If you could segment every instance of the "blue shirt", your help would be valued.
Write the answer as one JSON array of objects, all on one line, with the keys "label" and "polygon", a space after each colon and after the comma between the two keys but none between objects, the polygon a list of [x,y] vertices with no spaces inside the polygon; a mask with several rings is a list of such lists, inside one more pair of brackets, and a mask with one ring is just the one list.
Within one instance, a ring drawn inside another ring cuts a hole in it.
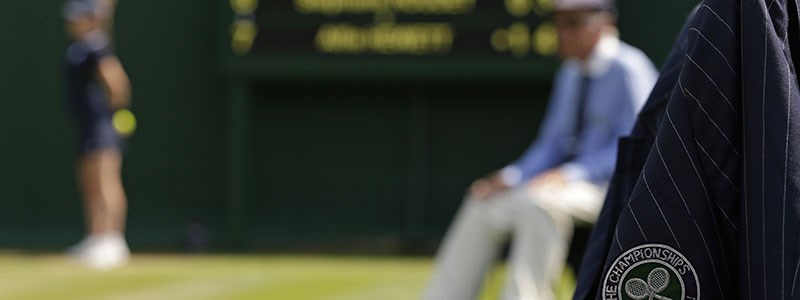
[{"label": "blue shirt", "polygon": [[[629,133],[638,111],[642,106],[655,82],[658,74],[650,60],[641,51],[610,36],[604,36],[598,43],[586,63],[570,60],[565,61],[557,74],[547,113],[538,137],[521,158],[501,171],[503,179],[508,185],[515,185],[535,177],[545,171],[559,166],[570,181],[588,181],[599,184],[607,183],[614,171],[618,138]],[[576,143],[575,135],[577,123],[576,118],[583,76],[589,76],[590,82],[586,95],[586,105],[582,129]]]}]

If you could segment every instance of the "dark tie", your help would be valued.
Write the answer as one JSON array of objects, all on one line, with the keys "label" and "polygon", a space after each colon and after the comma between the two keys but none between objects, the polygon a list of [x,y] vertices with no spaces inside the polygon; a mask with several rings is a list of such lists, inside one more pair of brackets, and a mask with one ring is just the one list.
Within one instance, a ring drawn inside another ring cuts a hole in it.
[{"label": "dark tie", "polygon": [[577,154],[580,144],[580,139],[584,129],[585,123],[585,117],[587,104],[588,92],[591,83],[591,79],[588,75],[583,75],[580,80],[580,86],[578,87],[578,91],[575,111],[576,111],[574,124],[575,124],[573,133],[571,137],[571,145],[569,156],[570,160],[574,159]]}]

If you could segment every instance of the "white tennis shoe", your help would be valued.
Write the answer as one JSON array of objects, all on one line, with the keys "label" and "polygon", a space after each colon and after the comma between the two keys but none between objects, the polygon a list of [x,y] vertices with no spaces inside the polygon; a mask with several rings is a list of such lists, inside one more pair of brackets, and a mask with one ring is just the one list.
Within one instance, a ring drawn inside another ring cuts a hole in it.
[{"label": "white tennis shoe", "polygon": [[128,261],[130,256],[130,252],[126,242],[122,236],[117,234],[108,234],[108,235],[88,237],[76,245],[68,249],[69,254],[79,263],[93,269],[102,270],[108,270],[124,266]]}]

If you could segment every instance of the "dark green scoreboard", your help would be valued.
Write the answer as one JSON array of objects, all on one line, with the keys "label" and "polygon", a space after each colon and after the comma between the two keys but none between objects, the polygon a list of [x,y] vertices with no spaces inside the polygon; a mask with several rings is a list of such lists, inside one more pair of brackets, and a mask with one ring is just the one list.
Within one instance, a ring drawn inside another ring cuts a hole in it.
[{"label": "dark green scoreboard", "polygon": [[481,80],[546,79],[551,76],[557,62],[553,57],[557,48],[555,28],[545,20],[551,6],[551,0],[282,0],[230,0],[226,9],[223,65],[227,71],[269,78],[295,78],[346,79],[361,78],[425,80],[457,80],[474,79]]}]

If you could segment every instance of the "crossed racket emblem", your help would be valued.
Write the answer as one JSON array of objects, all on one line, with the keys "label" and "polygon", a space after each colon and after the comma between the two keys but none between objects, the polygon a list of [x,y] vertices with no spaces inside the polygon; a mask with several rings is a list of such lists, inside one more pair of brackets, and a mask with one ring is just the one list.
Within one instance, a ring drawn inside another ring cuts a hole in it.
[{"label": "crossed racket emblem", "polygon": [[668,287],[670,280],[670,275],[665,268],[655,268],[647,275],[647,282],[639,278],[633,278],[625,283],[625,290],[627,295],[632,298],[638,300],[646,299],[651,300],[655,299],[660,300],[671,300],[673,299],[657,294],[664,291]]}]

